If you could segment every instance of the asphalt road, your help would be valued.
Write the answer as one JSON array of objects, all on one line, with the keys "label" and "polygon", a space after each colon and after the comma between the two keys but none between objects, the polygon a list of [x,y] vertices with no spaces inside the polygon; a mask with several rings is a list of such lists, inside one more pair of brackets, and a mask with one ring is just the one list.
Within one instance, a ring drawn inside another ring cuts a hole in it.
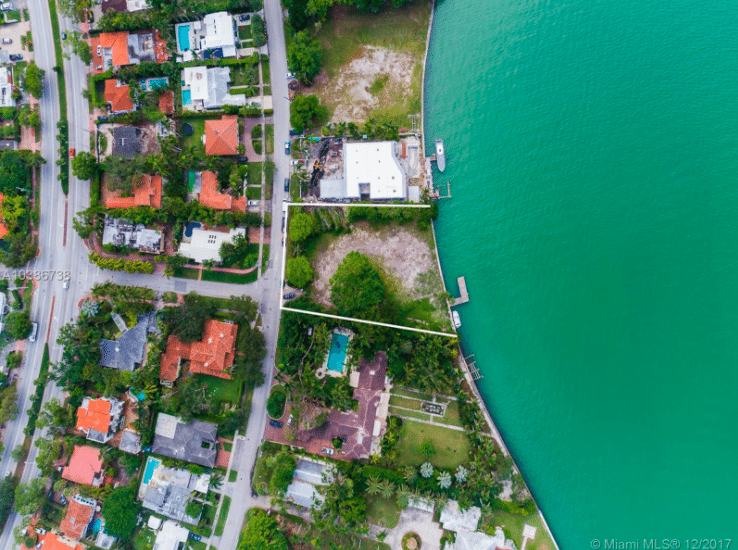
[{"label": "asphalt road", "polygon": [[[88,261],[86,248],[72,227],[74,214],[89,207],[89,182],[70,177],[69,195],[65,198],[58,180],[56,126],[60,116],[57,75],[53,70],[55,59],[48,2],[44,0],[27,0],[34,41],[36,64],[46,71],[43,97],[38,101],[42,119],[41,152],[47,163],[41,168],[39,235],[40,255],[29,265],[29,269],[45,272],[67,272],[72,275],[69,289],[63,289],[61,280],[39,281],[32,304],[32,319],[40,324],[38,342],[27,344],[18,384],[19,416],[7,425],[0,472],[15,471],[16,465],[10,455],[12,449],[23,441],[30,400],[39,371],[45,342],[49,342],[51,363],[59,360],[62,350],[56,343],[60,327],[76,318],[78,311],[76,305],[95,283],[110,280],[120,284],[146,286],[158,291],[195,292],[212,296],[249,295],[260,303],[268,354],[264,364],[268,382],[254,391],[251,414],[245,437],[238,442],[237,464],[232,465],[239,473],[237,482],[225,484],[227,494],[235,495],[223,536],[213,540],[218,550],[235,550],[244,513],[252,505],[250,486],[251,472],[266,423],[266,401],[273,371],[280,316],[282,247],[270,246],[270,267],[256,283],[242,286],[103,271]],[[273,195],[274,212],[271,237],[273,244],[281,241],[281,202],[286,196],[280,183],[289,173],[289,157],[280,145],[289,135],[289,105],[286,78],[286,56],[280,0],[266,0],[265,6],[274,108],[276,182]],[[65,69],[69,127],[69,145],[79,152],[89,150],[90,139],[88,102],[81,94],[87,83],[85,67],[75,55],[64,61]],[[15,548],[11,532],[21,518],[12,513],[0,538],[0,549]],[[35,463],[36,448],[33,444],[20,481],[26,482],[40,475]],[[62,390],[50,383],[45,390],[44,401],[62,397]],[[60,18],[61,31],[72,31],[75,27],[68,18]],[[36,430],[33,441],[45,435]]]}]

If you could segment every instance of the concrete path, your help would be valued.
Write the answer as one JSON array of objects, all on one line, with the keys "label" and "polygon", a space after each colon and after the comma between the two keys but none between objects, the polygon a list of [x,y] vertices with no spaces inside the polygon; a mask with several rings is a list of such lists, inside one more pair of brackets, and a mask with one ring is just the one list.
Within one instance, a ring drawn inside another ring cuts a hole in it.
[{"label": "concrete path", "polygon": [[371,526],[370,536],[377,539],[377,535],[383,531],[388,532],[384,542],[389,545],[392,550],[402,550],[402,539],[405,534],[409,532],[417,533],[421,538],[423,550],[441,550],[441,544],[440,540],[443,535],[443,531],[438,524],[433,521],[433,513],[413,508],[402,509],[398,525],[393,529],[389,530],[375,526]]}]

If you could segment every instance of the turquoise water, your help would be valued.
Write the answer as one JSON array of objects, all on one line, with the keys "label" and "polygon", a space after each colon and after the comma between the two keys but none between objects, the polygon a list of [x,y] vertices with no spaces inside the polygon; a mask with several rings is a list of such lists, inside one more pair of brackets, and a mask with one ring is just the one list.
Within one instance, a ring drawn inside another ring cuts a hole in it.
[{"label": "turquoise water", "polygon": [[191,90],[183,90],[181,91],[182,97],[182,102],[183,106],[187,106],[191,105]]},{"label": "turquoise water", "polygon": [[179,25],[177,29],[178,49],[183,52],[190,50],[189,33],[190,25]]},{"label": "turquoise water", "polygon": [[134,397],[140,401],[144,401],[146,396],[145,393],[142,392],[133,388],[130,388],[130,392]]},{"label": "turquoise water", "polygon": [[143,479],[143,484],[148,484],[152,477],[155,470],[161,465],[161,461],[152,457],[148,457],[144,474]]},{"label": "turquoise water", "polygon": [[165,76],[160,78],[152,78],[148,79],[148,84],[151,90],[156,89],[163,88],[167,86],[168,80]]},{"label": "turquoise water", "polygon": [[92,526],[92,532],[93,534],[97,534],[100,530],[102,525],[102,520],[99,518],[94,521],[94,522]]},{"label": "turquoise water", "polygon": [[331,344],[327,365],[328,370],[339,372],[343,372],[346,357],[348,341],[348,336],[343,334],[332,333]]},{"label": "turquoise water", "polygon": [[735,1],[719,0],[698,5],[684,0],[620,1],[444,0],[437,6],[426,78],[426,146],[438,135],[446,140],[447,170],[436,182],[451,181],[452,200],[442,201],[437,231],[444,276],[453,295],[456,276],[465,275],[472,302],[460,307],[462,343],[482,371],[481,391],[563,550],[590,548],[591,539],[679,538],[694,537],[736,537],[738,438],[734,420],[738,412],[738,154],[738,52],[735,35],[738,17]]}]

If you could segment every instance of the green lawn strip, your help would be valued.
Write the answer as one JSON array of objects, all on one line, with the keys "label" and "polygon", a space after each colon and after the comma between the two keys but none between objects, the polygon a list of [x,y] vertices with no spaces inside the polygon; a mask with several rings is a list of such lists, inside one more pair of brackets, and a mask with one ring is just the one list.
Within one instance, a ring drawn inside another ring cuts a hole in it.
[{"label": "green lawn strip", "polygon": [[248,172],[248,184],[261,184],[262,178],[262,162],[247,162]]},{"label": "green lawn strip", "polygon": [[273,124],[265,124],[265,146],[267,154],[273,154],[274,150],[274,128]]},{"label": "green lawn strip", "polygon": [[300,179],[297,174],[292,174],[290,181],[290,197],[293,202],[301,198],[301,190]]},{"label": "green lawn strip", "polygon": [[[58,88],[60,107],[60,120],[68,121],[66,92],[63,59],[59,27],[58,15],[55,0],[49,0],[49,8],[52,27],[52,32],[55,50],[55,59],[58,70],[57,74],[58,78]],[[69,180],[69,158],[65,150],[63,155],[58,161],[62,161],[60,167],[60,180],[65,195],[68,194]],[[68,130],[67,132],[67,142],[68,140]]]},{"label": "green lawn strip", "polygon": [[264,246],[263,244],[262,257],[262,272],[264,272],[267,268],[269,260],[270,245],[265,244]]},{"label": "green lawn strip", "polygon": [[376,525],[390,529],[396,527],[399,521],[400,514],[400,510],[393,498],[388,499],[378,496],[366,496],[367,506],[367,520]]},{"label": "green lawn strip", "polygon": [[451,401],[447,406],[443,419],[452,422],[457,423],[457,425],[461,425],[459,410],[457,401]]},{"label": "green lawn strip", "polygon": [[390,400],[388,404],[410,409],[420,410],[421,406],[421,401],[393,395],[391,395]]},{"label": "green lawn strip", "polygon": [[237,479],[238,472],[235,470],[231,470],[229,474],[228,482],[232,483],[233,481],[234,483]]},{"label": "green lawn strip", "polygon": [[260,186],[258,187],[253,187],[249,186],[246,190],[246,194],[248,199],[251,200],[260,200],[262,195],[262,190]]},{"label": "green lawn strip", "polygon": [[400,415],[401,416],[423,420],[430,421],[431,419],[430,415],[417,411],[402,408],[393,406],[390,405],[389,410],[390,414]]},{"label": "green lawn strip", "polygon": [[270,76],[270,63],[267,59],[266,61],[262,61],[262,70],[263,84],[268,87],[271,83]]},{"label": "green lawn strip", "polygon": [[555,547],[538,513],[528,516],[522,516],[518,514],[512,514],[503,510],[496,509],[489,515],[483,515],[480,522],[479,527],[488,527],[493,531],[495,526],[500,526],[505,533],[506,537],[512,539],[516,544],[518,548],[522,546],[522,534],[524,525],[527,524],[537,528],[535,539],[528,541],[525,549],[542,550],[544,547],[550,550]]},{"label": "green lawn strip", "polygon": [[427,460],[419,453],[419,446],[426,440],[431,440],[437,452],[431,460],[434,466],[441,468],[454,469],[461,464],[467,462],[470,449],[470,444],[465,433],[460,431],[448,429],[441,426],[425,424],[405,419],[401,432],[398,448],[398,464],[418,466]]},{"label": "green lawn strip", "polygon": [[18,61],[15,65],[13,72],[13,84],[18,87],[20,86],[19,79],[20,75],[24,73],[27,65],[27,61]]},{"label": "green lawn strip", "polygon": [[207,545],[205,542],[199,541],[195,541],[188,539],[187,543],[189,548],[193,550],[207,550]]},{"label": "green lawn strip", "polygon": [[398,395],[410,397],[423,400],[432,401],[433,397],[432,395],[397,387],[393,387],[391,391],[392,395]]},{"label": "green lawn strip", "polygon": [[226,401],[235,405],[240,401],[242,390],[242,383],[236,379],[229,380],[202,374],[195,374],[194,377],[197,382],[201,382],[207,385],[208,391],[213,391],[212,399],[217,402]]},{"label": "green lawn strip", "polygon": [[174,268],[174,277],[177,278],[191,279],[198,280],[198,275],[199,269],[187,268],[182,267],[180,268]]},{"label": "green lawn strip", "polygon": [[249,25],[241,26],[238,27],[238,31],[239,39],[242,40],[251,39],[252,37],[252,28],[250,24]]},{"label": "green lawn strip", "polygon": [[219,282],[233,284],[248,284],[256,281],[258,276],[257,269],[247,274],[240,274],[234,273],[204,270],[202,274],[202,280],[214,282]]},{"label": "green lawn strip", "polygon": [[224,496],[217,524],[215,530],[215,536],[222,536],[223,532],[228,515],[231,501],[231,496]]}]

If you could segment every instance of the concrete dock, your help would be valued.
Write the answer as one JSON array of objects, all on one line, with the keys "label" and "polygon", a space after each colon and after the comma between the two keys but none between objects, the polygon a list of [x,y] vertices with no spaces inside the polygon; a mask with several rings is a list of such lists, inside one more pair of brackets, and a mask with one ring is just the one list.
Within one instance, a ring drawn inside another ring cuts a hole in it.
[{"label": "concrete dock", "polygon": [[451,307],[461,305],[469,301],[469,296],[464,276],[457,278],[457,282],[459,289],[460,297],[451,299]]}]

